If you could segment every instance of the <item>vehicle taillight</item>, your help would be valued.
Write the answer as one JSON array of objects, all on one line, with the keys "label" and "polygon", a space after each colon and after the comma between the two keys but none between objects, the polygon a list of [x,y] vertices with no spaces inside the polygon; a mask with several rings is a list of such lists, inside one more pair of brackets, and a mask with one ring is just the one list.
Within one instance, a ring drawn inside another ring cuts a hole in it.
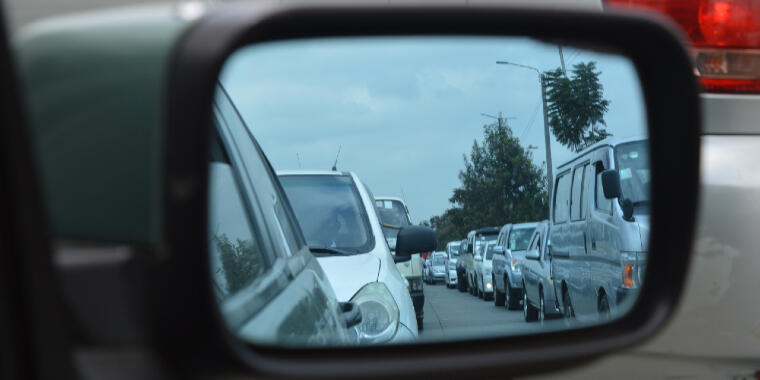
[{"label": "vehicle taillight", "polygon": [[706,92],[743,93],[760,93],[760,1],[756,0],[604,0],[607,7],[614,9],[636,9],[654,11],[668,16],[680,26],[688,36],[695,64],[695,72]]},{"label": "vehicle taillight", "polygon": [[624,266],[622,276],[622,283],[623,287],[628,288],[633,288],[634,286],[634,265],[629,263]]}]

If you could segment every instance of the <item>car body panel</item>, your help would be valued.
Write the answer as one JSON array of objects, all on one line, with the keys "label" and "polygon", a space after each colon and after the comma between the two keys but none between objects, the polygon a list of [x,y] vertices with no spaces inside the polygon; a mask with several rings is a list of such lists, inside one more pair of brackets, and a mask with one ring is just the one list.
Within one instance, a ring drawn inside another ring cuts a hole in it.
[{"label": "car body panel", "polygon": [[158,243],[162,226],[162,159],[164,144],[165,98],[169,63],[176,44],[189,23],[178,15],[175,7],[165,5],[89,13],[85,15],[59,18],[31,25],[16,36],[15,50],[34,149],[40,171],[40,181],[53,236],[63,239],[80,239],[149,245]]},{"label": "car body panel", "polygon": [[[553,279],[552,274],[551,257],[549,253],[549,244],[548,240],[549,232],[549,225],[548,221],[543,221],[538,224],[531,239],[529,250],[532,249],[538,250],[538,259],[524,259],[520,262],[524,289],[528,302],[536,308],[540,306],[539,297],[540,292],[543,292],[544,302],[544,311],[545,315],[559,314],[558,303],[555,294]],[[540,246],[533,242],[536,238],[540,238]]]}]

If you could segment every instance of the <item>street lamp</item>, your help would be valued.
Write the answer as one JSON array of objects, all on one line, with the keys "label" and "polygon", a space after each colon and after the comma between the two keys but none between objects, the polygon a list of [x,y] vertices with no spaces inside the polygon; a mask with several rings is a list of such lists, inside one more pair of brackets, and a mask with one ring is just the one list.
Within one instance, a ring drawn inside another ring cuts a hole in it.
[{"label": "street lamp", "polygon": [[552,169],[552,165],[550,143],[550,137],[547,112],[546,99],[546,92],[544,80],[544,75],[538,68],[534,67],[506,61],[496,61],[496,64],[501,64],[514,66],[535,71],[538,75],[541,89],[541,95],[544,123],[544,129],[546,150],[547,172],[547,184],[548,194],[551,194],[553,178]]}]

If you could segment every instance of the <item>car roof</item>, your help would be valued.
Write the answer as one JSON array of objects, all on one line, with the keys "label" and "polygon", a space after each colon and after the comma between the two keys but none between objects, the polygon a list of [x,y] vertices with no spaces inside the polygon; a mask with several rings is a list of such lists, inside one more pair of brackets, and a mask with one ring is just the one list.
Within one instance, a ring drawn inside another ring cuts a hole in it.
[{"label": "car roof", "polygon": [[535,228],[540,222],[530,222],[526,223],[514,224],[512,227],[512,229],[516,229]]},{"label": "car roof", "polygon": [[482,234],[498,234],[500,230],[500,227],[499,227],[493,226],[495,227],[483,227],[475,230],[474,229],[475,235]]},{"label": "car roof", "polygon": [[405,204],[404,200],[400,198],[396,197],[382,196],[377,196],[373,199],[377,200],[381,200],[398,201],[402,203],[403,204]]},{"label": "car roof", "polygon": [[610,137],[604,139],[599,142],[594,144],[591,146],[584,149],[573,156],[573,158],[557,166],[558,170],[574,162],[589,153],[599,148],[607,146],[613,148],[619,145],[626,143],[640,141],[646,141],[648,137],[640,136],[638,137],[628,137],[624,138]]},{"label": "car roof", "polygon": [[280,170],[276,171],[277,176],[286,176],[309,175],[320,175],[343,176],[349,176],[353,173],[343,171],[321,170],[302,170]]}]

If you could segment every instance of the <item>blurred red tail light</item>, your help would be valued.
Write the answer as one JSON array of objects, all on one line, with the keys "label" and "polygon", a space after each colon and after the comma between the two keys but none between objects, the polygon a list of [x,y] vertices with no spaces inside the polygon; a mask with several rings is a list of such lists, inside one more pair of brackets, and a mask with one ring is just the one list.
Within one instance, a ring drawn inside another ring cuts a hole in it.
[{"label": "blurred red tail light", "polygon": [[658,12],[669,17],[683,29],[688,36],[695,62],[695,72],[706,92],[749,93],[760,93],[760,0],[604,0],[606,7],[613,9],[645,10]]}]

